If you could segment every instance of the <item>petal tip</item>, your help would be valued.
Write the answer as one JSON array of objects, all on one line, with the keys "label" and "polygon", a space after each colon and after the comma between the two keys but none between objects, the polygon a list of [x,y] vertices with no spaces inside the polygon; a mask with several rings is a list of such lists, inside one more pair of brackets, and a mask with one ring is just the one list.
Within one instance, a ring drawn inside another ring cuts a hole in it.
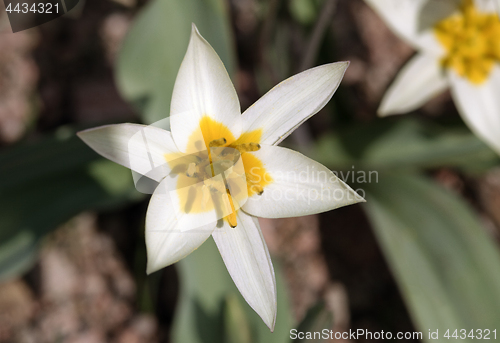
[{"label": "petal tip", "polygon": [[338,70],[339,68],[339,67],[343,69],[344,72],[349,67],[350,63],[350,61],[338,61],[340,62],[335,62],[328,64],[332,67],[333,67]]},{"label": "petal tip", "polygon": [[192,23],[191,38],[191,40],[195,37],[202,39],[203,41],[205,40],[199,31],[195,23]]},{"label": "petal tip", "polygon": [[385,117],[394,115],[401,114],[397,109],[393,108],[387,104],[385,100],[382,100],[382,101],[378,109],[377,110],[377,116],[380,117]]},{"label": "petal tip", "polygon": [[85,129],[87,130],[83,130],[76,132],[76,134],[80,139],[84,140],[84,138],[83,137],[90,131],[94,129]]},{"label": "petal tip", "polygon": [[146,274],[149,275],[150,275],[159,269],[155,268],[148,263],[146,270]]},{"label": "petal tip", "polygon": [[89,146],[94,150],[97,151],[93,146],[92,143],[95,139],[96,137],[96,133],[99,134],[98,130],[102,127],[97,127],[95,128],[91,128],[83,130],[76,132],[76,136],[82,141]]},{"label": "petal tip", "polygon": [[192,23],[192,33],[199,33],[199,32],[195,23]]},{"label": "petal tip", "polygon": [[362,203],[366,202],[366,199],[353,189],[351,188],[352,193],[353,192],[354,196],[354,200],[351,204]]},{"label": "petal tip", "polygon": [[384,111],[381,111],[379,108],[376,113],[378,117],[382,118],[390,115]]},{"label": "petal tip", "polygon": [[[155,272],[163,268],[163,266],[159,265],[158,261],[155,261],[152,255],[149,250],[147,250],[147,254],[148,254],[147,258],[146,273],[148,275],[150,275]],[[148,248],[147,245],[146,248]]]},{"label": "petal tip", "polygon": [[151,263],[148,257],[148,259],[146,269],[146,274],[149,275],[150,275],[174,263],[176,262],[165,263],[162,263],[158,261],[151,261]]},{"label": "petal tip", "polygon": [[[266,320],[262,317],[261,317],[263,320],[265,324],[270,330],[271,333],[273,333],[275,329],[276,321],[276,310],[274,311],[274,315],[270,321]],[[276,307],[274,308],[276,309]]]}]

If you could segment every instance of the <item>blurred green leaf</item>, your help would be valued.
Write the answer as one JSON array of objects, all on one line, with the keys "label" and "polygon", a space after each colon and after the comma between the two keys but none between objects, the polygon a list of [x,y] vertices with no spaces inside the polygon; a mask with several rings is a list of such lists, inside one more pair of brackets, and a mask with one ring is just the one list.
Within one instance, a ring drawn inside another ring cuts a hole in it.
[{"label": "blurred green leaf", "polygon": [[314,3],[318,1],[308,0],[290,0],[289,5],[289,10],[294,19],[298,21],[301,25],[308,25],[314,22],[317,14],[316,3]]},{"label": "blurred green leaf", "polygon": [[5,150],[0,153],[0,194],[5,189],[17,187],[21,185],[43,177],[47,177],[69,169],[81,167],[101,157],[85,144],[75,135],[76,131],[69,128],[63,127],[58,130],[54,135],[40,139],[36,142],[25,142]]},{"label": "blurred green leaf", "polygon": [[176,76],[188,45],[191,29],[191,23],[195,23],[203,36],[212,46],[219,55],[231,76],[234,66],[234,60],[231,34],[227,12],[227,3],[223,0],[155,0],[149,2],[144,9],[137,17],[124,43],[118,60],[117,73],[118,86],[123,96],[137,106],[142,116],[143,121],[149,124],[169,116],[171,97]]},{"label": "blurred green leaf", "polygon": [[19,232],[9,239],[0,243],[0,282],[8,280],[21,274],[32,266],[36,261],[38,249],[37,248],[37,243],[33,233],[27,232]]},{"label": "blurred green leaf", "polygon": [[456,128],[442,127],[412,118],[405,118],[398,120],[383,120],[364,126],[360,126],[332,135],[324,136],[308,155],[327,165],[343,169],[350,169],[353,164],[360,168],[374,170],[413,169],[442,167],[442,166],[463,168],[472,171],[479,171],[499,163],[498,156],[466,128]]},{"label": "blurred green leaf", "polygon": [[[289,342],[289,332],[292,327],[292,320],[286,292],[279,268],[274,262],[278,294],[278,314],[274,333],[271,333],[260,317],[253,311],[240,294],[227,271],[213,239],[209,238],[200,248],[176,264],[179,273],[181,288],[180,296],[173,325],[173,341],[178,343],[187,342],[193,343],[224,342],[228,330],[233,333],[241,328],[224,328],[228,324],[224,316],[224,308],[228,298],[235,297],[244,309],[248,324],[251,329],[252,342],[267,343],[280,343]],[[244,342],[246,334],[243,330],[239,339]]]},{"label": "blurred green leaf", "polygon": [[417,176],[400,174],[396,175],[381,174],[379,183],[367,185],[366,210],[373,223],[376,234],[417,327],[424,333],[424,340],[427,340],[428,330],[434,331],[439,328],[440,337],[439,341],[447,342],[442,335],[449,329],[496,329],[500,320],[500,256],[493,239],[486,234],[477,217],[465,202],[427,179]]},{"label": "blurred green leaf", "polygon": [[226,298],[224,310],[224,331],[225,343],[252,343],[251,329],[243,307],[244,305],[235,293],[231,293]]},{"label": "blurred green leaf", "polygon": [[0,280],[16,276],[28,269],[35,260],[37,244],[42,237],[62,223],[82,211],[90,209],[103,209],[140,199],[142,195],[135,190],[131,174],[129,170],[112,162],[101,159],[97,154],[80,142],[78,138],[61,139],[56,137],[51,137],[18,147],[0,154],[0,161],[9,163],[0,163],[0,237]]},{"label": "blurred green leaf", "polygon": [[[297,328],[297,332],[322,332],[322,330],[327,329],[328,330],[333,327],[333,315],[325,306],[324,302],[320,302],[309,309],[306,314],[304,318]],[[305,338],[303,339],[298,339],[292,340],[292,342],[309,343],[316,343],[328,341],[325,339],[320,338],[318,339],[309,339]]]}]

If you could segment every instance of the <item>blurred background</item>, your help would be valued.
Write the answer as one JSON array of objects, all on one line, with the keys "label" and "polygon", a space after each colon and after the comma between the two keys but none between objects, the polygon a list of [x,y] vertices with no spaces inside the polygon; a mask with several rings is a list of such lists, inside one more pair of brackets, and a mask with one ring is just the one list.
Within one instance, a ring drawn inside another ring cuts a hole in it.
[{"label": "blurred background", "polygon": [[[376,114],[379,101],[401,67],[414,54],[362,0],[90,0],[82,1],[70,14],[35,28],[12,34],[3,7],[0,16],[0,342],[134,343],[139,342],[291,342],[290,330],[309,331],[363,329],[373,332],[423,332],[423,341],[428,340],[428,329],[500,329],[500,258],[498,252],[500,221],[500,159],[468,130],[459,117],[448,93],[439,96],[411,115],[379,119]],[[351,63],[340,87],[329,104],[282,143],[328,166],[364,197],[368,202],[309,217],[259,221],[275,265],[278,282],[278,313],[276,329],[273,335],[243,300],[235,288],[211,239],[185,260],[146,277],[144,222],[149,197],[135,191],[130,171],[101,158],[74,135],[78,130],[110,123],[133,122],[150,124],[167,116],[175,77],[188,43],[192,21],[219,54],[234,81],[243,110],[279,82],[296,73],[321,64],[349,59]]]}]

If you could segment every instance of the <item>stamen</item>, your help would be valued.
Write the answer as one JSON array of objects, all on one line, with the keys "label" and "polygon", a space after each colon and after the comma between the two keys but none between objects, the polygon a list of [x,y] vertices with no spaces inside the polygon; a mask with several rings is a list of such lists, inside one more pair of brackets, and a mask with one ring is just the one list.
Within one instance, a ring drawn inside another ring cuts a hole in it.
[{"label": "stamen", "polygon": [[202,201],[201,206],[203,210],[205,209],[207,204],[208,204],[210,197],[210,192],[209,187],[208,187],[204,185],[202,188]]},{"label": "stamen", "polygon": [[207,179],[206,181],[205,179],[205,185],[211,189],[212,191],[216,191],[220,193],[223,193],[226,189],[224,183],[221,181],[215,181],[211,179]]},{"label": "stamen", "polygon": [[252,186],[253,190],[255,190],[255,191],[259,196],[263,194],[264,190],[263,187],[257,184],[253,185]]},{"label": "stamen", "polygon": [[177,164],[179,165],[175,165],[171,170],[170,175],[176,175],[185,172],[187,172],[187,165],[185,164]]},{"label": "stamen", "polygon": [[251,190],[258,194],[258,195],[262,195],[264,190],[263,191],[263,187],[260,185],[260,181],[259,177],[250,173],[245,173],[247,184],[251,184],[250,185]]},{"label": "stamen", "polygon": [[198,169],[201,170],[205,169],[206,167],[210,165],[210,161],[207,159],[201,162],[197,165]]},{"label": "stamen", "polygon": [[232,164],[231,161],[225,160],[220,160],[222,161],[217,161],[213,162],[211,166],[212,166],[215,173],[215,174],[219,174],[223,173],[233,166],[233,162]]},{"label": "stamen", "polygon": [[216,173],[213,173],[213,169],[213,168],[212,164],[209,164],[205,165],[204,169],[203,169],[205,173],[206,176],[211,177],[211,176]]},{"label": "stamen", "polygon": [[251,152],[260,150],[260,144],[256,143],[242,143],[244,144],[240,144],[233,147],[238,150],[242,153],[247,152]]},{"label": "stamen", "polygon": [[250,173],[245,173],[245,175],[247,183],[259,183],[258,176],[254,175]]},{"label": "stamen", "polygon": [[232,198],[228,189],[226,189],[226,191],[229,201],[231,208],[232,213],[225,217],[232,228],[234,228],[237,226],[237,222],[236,211],[233,202]]},{"label": "stamen", "polygon": [[209,147],[220,147],[226,144],[227,142],[228,141],[224,138],[222,138],[213,140],[209,143]]},{"label": "stamen", "polygon": [[221,156],[225,156],[229,154],[233,154],[235,150],[233,149],[235,148],[230,147],[226,147],[222,149],[219,154]]}]

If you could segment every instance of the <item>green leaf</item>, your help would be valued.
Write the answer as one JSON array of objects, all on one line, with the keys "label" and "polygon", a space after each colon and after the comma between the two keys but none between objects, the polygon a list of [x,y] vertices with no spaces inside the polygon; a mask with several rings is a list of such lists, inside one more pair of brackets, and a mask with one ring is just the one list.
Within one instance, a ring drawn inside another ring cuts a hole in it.
[{"label": "green leaf", "polygon": [[0,246],[0,282],[2,282],[14,278],[29,269],[36,261],[38,249],[36,240],[33,233],[23,231],[16,234],[8,240],[3,242]]},{"label": "green leaf", "polygon": [[317,15],[317,11],[315,2],[311,0],[291,0],[289,3],[289,10],[293,18],[303,25],[308,25],[312,24],[315,20]]},{"label": "green leaf", "polygon": [[[328,330],[333,327],[333,314],[328,310],[323,302],[319,302],[308,310],[304,318],[297,328],[297,332],[318,332],[322,333],[322,330],[326,329]],[[296,339],[291,342],[311,343],[324,342],[327,340],[322,338],[313,339],[315,338],[309,339],[305,338],[303,339]]]},{"label": "green leaf", "polygon": [[5,189],[17,187],[43,177],[47,177],[74,168],[79,168],[101,157],[85,144],[75,135],[76,131],[67,127],[62,127],[53,135],[40,139],[35,142],[24,142],[16,146],[10,148],[0,153],[0,194]]},{"label": "green leaf", "polygon": [[[240,294],[227,271],[213,239],[209,238],[200,248],[176,264],[179,273],[181,288],[180,296],[176,311],[173,326],[173,342],[188,342],[192,343],[221,342],[228,338],[225,334],[230,330],[233,334],[236,329],[223,326],[228,324],[224,314],[228,299],[236,298],[245,312],[244,317],[248,319],[248,324],[251,329],[252,342],[267,343],[282,343],[289,342],[289,332],[292,327],[292,321],[286,292],[278,265],[274,262],[278,294],[278,314],[274,333],[271,333],[260,317],[253,311]],[[243,330],[239,339],[244,342],[246,334]],[[239,320],[244,320],[242,314]]]},{"label": "green leaf", "polygon": [[149,2],[144,9],[137,17],[124,43],[118,60],[117,79],[119,88],[123,96],[137,106],[142,115],[143,121],[149,124],[169,116],[170,108],[170,101],[176,76],[188,45],[191,29],[191,23],[195,23],[203,36],[212,46],[219,55],[231,76],[234,66],[234,60],[232,42],[225,0],[155,0]]},{"label": "green leaf", "polygon": [[243,307],[244,305],[235,293],[231,293],[226,298],[224,310],[224,331],[225,343],[252,343],[251,329]]},{"label": "green leaf", "polygon": [[447,329],[496,329],[500,320],[500,256],[493,239],[486,234],[477,217],[464,201],[429,180],[418,176],[380,174],[380,183],[367,186],[366,209],[373,224],[375,232],[417,327],[424,333],[424,340],[431,342],[437,341],[428,339],[428,330],[434,331],[438,328],[440,335],[439,341],[448,342],[441,337]]},{"label": "green leaf", "polygon": [[109,208],[140,199],[142,195],[135,190],[130,170],[111,162],[104,160],[75,137],[62,139],[57,137],[51,137],[18,147],[0,154],[0,161],[9,162],[0,165],[0,259],[0,280],[4,280],[18,275],[26,271],[36,259],[37,245],[41,238],[62,223],[84,210]]},{"label": "green leaf", "polygon": [[360,126],[345,130],[336,135],[328,135],[323,137],[309,154],[315,159],[325,164],[343,169],[350,169],[352,165],[365,169],[379,170],[409,169],[432,168],[445,166],[462,168],[471,171],[482,170],[499,163],[498,156],[480,140],[467,129],[461,127],[457,128],[443,127],[409,117],[398,120],[381,120],[366,126]]}]

